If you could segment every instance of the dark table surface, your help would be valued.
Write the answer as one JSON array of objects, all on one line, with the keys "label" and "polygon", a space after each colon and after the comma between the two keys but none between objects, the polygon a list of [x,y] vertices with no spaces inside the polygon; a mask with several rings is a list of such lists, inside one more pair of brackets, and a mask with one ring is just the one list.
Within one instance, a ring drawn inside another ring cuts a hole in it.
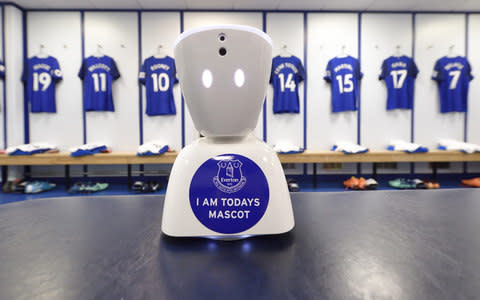
[{"label": "dark table surface", "polygon": [[296,225],[293,231],[285,235],[256,237],[243,240],[231,241],[167,237],[161,234],[162,196],[127,196],[58,198],[26,201],[0,206],[0,299],[292,299],[478,299],[480,295],[480,191],[472,189],[433,191],[389,191],[292,194]]}]

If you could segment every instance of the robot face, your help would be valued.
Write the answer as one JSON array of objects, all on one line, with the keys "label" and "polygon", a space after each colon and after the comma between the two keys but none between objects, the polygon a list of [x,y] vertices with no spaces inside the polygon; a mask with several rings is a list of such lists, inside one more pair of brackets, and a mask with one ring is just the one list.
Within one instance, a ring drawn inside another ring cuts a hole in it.
[{"label": "robot face", "polygon": [[184,97],[196,128],[205,136],[242,136],[247,134],[255,128],[264,99],[270,74],[272,55],[272,44],[269,36],[257,29],[245,26],[231,25],[221,25],[197,28],[183,33],[176,41],[174,51],[178,76]]}]

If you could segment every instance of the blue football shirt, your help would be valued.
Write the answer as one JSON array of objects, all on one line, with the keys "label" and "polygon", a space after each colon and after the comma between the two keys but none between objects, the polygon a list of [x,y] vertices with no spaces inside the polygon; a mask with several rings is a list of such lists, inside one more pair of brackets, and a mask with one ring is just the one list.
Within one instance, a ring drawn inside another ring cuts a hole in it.
[{"label": "blue football shirt", "polygon": [[168,56],[161,58],[157,58],[153,56],[145,60],[141,68],[139,76],[139,81],[146,86],[146,114],[150,116],[161,115],[172,115],[176,114],[176,110],[173,93],[173,85],[178,82],[176,75],[175,60]]},{"label": "blue football shirt", "polygon": [[467,103],[469,83],[473,78],[470,65],[466,58],[461,56],[453,57],[444,56],[436,61],[432,78],[432,79],[437,81],[440,95],[440,101],[441,113],[454,112],[467,112]]},{"label": "blue football shirt", "polygon": [[35,56],[27,60],[22,76],[22,80],[27,86],[27,98],[30,104],[31,112],[49,112],[54,113],[56,112],[55,91],[55,84],[62,79],[62,74],[57,59],[51,56],[43,58]]},{"label": "blue football shirt", "polygon": [[299,113],[299,107],[298,84],[304,80],[305,80],[306,76],[304,68],[300,59],[294,56],[287,57],[277,56],[273,58],[271,71],[270,82],[273,86],[274,95],[273,96],[273,111],[275,114],[282,113]]},{"label": "blue football shirt", "polygon": [[112,84],[114,80],[118,79],[120,75],[115,62],[111,57],[105,55],[100,57],[90,56],[84,59],[78,75],[84,82],[83,87],[83,91],[84,109],[87,111],[114,111],[114,108],[112,92]]},{"label": "blue football shirt", "polygon": [[398,109],[412,109],[413,105],[415,79],[418,73],[418,69],[412,58],[405,56],[391,56],[383,61],[380,74],[379,79],[385,81],[387,88],[387,110]]},{"label": "blue football shirt", "polygon": [[363,75],[360,70],[360,65],[358,60],[350,55],[345,57],[335,57],[328,62],[324,79],[331,84],[332,100],[332,112],[351,111],[357,110],[358,105],[357,104],[359,96],[359,82]]}]

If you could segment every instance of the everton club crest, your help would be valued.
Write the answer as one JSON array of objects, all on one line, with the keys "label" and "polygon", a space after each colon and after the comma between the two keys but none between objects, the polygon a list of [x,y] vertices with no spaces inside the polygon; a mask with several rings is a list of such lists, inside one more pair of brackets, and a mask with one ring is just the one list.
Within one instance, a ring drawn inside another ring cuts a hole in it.
[{"label": "everton club crest", "polygon": [[243,176],[242,171],[242,162],[237,159],[228,159],[217,162],[218,169],[217,176],[213,177],[213,181],[216,187],[221,191],[227,193],[233,193],[238,191],[242,189],[246,182],[246,177]]}]

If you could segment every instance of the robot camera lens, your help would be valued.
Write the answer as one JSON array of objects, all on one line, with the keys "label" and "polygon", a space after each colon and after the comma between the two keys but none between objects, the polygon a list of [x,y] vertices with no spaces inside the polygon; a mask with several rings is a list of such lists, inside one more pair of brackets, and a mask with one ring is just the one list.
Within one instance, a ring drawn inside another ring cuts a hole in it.
[{"label": "robot camera lens", "polygon": [[220,42],[224,42],[226,39],[226,38],[225,34],[221,33],[218,38]]},{"label": "robot camera lens", "polygon": [[222,48],[219,49],[219,55],[221,56],[225,56],[227,52],[227,50],[226,49],[222,47]]}]

